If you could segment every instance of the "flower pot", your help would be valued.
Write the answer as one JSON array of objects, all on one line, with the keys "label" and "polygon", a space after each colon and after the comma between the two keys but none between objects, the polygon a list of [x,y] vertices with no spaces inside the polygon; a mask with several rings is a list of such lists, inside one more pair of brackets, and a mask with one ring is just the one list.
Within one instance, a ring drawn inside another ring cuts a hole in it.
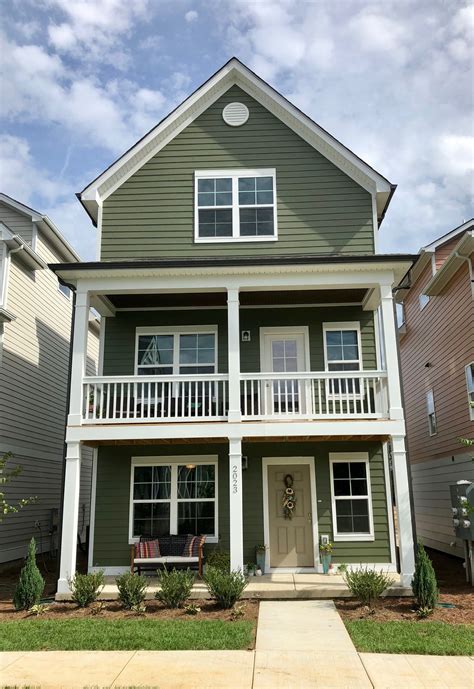
[{"label": "flower pot", "polygon": [[323,569],[323,574],[328,574],[331,562],[331,554],[329,553],[320,553],[321,561]]},{"label": "flower pot", "polygon": [[261,568],[259,569],[261,570],[263,574],[265,570],[265,551],[256,551],[256,558],[257,568]]}]

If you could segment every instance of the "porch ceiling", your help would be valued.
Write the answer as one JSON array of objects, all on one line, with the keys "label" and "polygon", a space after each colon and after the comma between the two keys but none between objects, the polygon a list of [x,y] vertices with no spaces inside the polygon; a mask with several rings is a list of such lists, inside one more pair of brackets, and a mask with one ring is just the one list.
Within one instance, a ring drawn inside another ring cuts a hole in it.
[{"label": "porch ceiling", "polygon": [[[367,294],[367,289],[331,289],[288,291],[241,291],[240,296],[240,306],[261,306],[307,304],[362,304]],[[227,294],[223,292],[204,293],[181,293],[169,294],[165,293],[151,294],[115,294],[107,296],[116,309],[162,308],[191,307],[225,307],[227,303]]]}]

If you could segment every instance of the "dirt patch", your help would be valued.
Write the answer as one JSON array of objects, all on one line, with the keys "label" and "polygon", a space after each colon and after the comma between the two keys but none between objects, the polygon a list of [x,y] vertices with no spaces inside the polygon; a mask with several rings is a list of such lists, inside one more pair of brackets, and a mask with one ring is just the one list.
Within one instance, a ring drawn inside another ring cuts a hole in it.
[{"label": "dirt patch", "polygon": [[[235,616],[232,610],[223,610],[214,601],[206,600],[192,600],[192,604],[200,608],[200,612],[195,615],[190,615],[183,609],[167,609],[158,601],[150,600],[146,602],[146,612],[142,617],[149,619],[212,620],[232,621],[236,619],[256,622],[258,615],[259,601],[246,600],[236,604],[235,608],[243,611],[243,615]],[[111,619],[113,620],[137,618],[137,614],[123,609],[118,601],[98,602],[87,608],[79,608],[73,603],[49,603],[47,612],[43,613],[38,619],[54,619],[59,620],[79,618]],[[1,601],[0,606],[0,621],[28,619],[34,618],[25,611],[15,611],[11,602]]]},{"label": "dirt patch", "polygon": [[[439,603],[442,606],[436,608],[433,614],[428,617],[428,621],[442,621],[453,624],[465,624],[474,623],[474,588],[466,582],[462,560],[427,548],[427,552],[433,564],[436,574],[440,591]],[[370,619],[378,621],[396,621],[409,620],[414,621],[419,619],[415,610],[415,604],[413,598],[384,598],[376,602],[371,610],[350,599],[339,599],[334,602],[343,619]],[[443,604],[453,605],[455,607],[444,607]]]}]

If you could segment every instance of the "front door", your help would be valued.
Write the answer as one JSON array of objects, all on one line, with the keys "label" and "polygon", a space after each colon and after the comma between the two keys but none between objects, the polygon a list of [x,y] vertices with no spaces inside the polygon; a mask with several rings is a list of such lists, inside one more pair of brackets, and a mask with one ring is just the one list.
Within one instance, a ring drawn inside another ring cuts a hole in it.
[{"label": "front door", "polygon": [[[261,371],[279,374],[275,380],[267,382],[264,397],[267,415],[304,414],[307,406],[306,399],[306,381],[292,378],[291,373],[306,372],[307,351],[307,338],[304,332],[293,330],[289,328],[284,330],[272,329],[263,332],[263,341]],[[290,374],[288,377],[282,375],[286,373]]]},{"label": "front door", "polygon": [[[281,567],[314,567],[314,555],[310,473],[309,464],[289,464],[270,465],[266,468],[268,472],[269,546],[270,567],[274,568]],[[284,505],[285,489],[289,484],[294,492],[293,506],[290,515]]]}]

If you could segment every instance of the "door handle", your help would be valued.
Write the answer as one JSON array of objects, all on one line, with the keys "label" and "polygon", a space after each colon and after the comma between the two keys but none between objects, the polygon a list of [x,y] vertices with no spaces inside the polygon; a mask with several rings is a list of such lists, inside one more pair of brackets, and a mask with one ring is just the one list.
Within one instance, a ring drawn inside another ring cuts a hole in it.
[{"label": "door handle", "polygon": [[310,522],[311,524],[312,520],[312,514],[310,511],[308,514],[308,522]]}]

